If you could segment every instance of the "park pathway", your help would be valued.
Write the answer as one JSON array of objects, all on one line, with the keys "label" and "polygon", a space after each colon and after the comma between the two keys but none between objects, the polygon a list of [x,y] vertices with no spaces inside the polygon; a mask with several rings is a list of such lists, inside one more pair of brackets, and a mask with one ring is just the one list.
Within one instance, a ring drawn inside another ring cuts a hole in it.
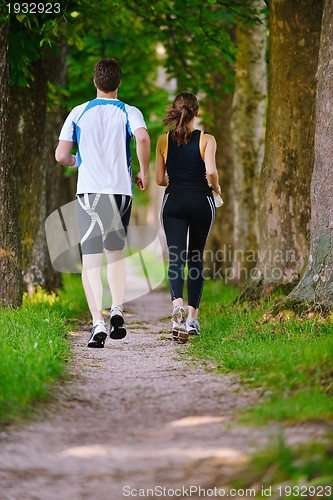
[{"label": "park pathway", "polygon": [[[170,300],[166,291],[158,290],[128,304],[125,310],[129,333],[123,341],[108,340],[105,348],[94,350],[86,347],[89,331],[72,332],[74,358],[70,365],[74,378],[70,383],[57,389],[56,400],[42,409],[34,421],[0,428],[0,500],[120,500],[126,498],[190,498],[212,498],[210,489],[223,486],[238,465],[243,463],[252,452],[266,445],[277,433],[276,427],[250,428],[236,424],[235,417],[240,408],[258,402],[258,392],[244,389],[235,378],[213,375],[184,355],[188,345],[173,344],[170,333]],[[316,427],[300,427],[285,430],[287,438],[293,442],[315,438],[319,432]],[[184,495],[178,495],[184,487]]]}]

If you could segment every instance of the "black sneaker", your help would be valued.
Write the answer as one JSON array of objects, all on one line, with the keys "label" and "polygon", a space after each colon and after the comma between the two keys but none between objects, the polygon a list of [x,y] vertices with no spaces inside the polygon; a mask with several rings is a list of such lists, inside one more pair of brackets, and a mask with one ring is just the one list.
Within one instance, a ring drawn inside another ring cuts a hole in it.
[{"label": "black sneaker", "polygon": [[98,321],[93,327],[91,331],[91,335],[88,342],[87,347],[94,348],[104,348],[105,342],[105,340],[107,336],[105,324],[103,321]]},{"label": "black sneaker", "polygon": [[124,325],[124,319],[123,312],[118,306],[114,306],[111,310],[110,317],[110,338],[115,340],[119,340],[124,338],[127,334],[126,329]]}]

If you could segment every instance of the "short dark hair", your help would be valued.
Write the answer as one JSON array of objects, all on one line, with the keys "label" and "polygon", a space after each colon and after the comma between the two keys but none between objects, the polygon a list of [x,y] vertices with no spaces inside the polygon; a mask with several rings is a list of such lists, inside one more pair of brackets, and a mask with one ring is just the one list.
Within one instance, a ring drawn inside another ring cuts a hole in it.
[{"label": "short dark hair", "polygon": [[120,67],[116,59],[110,58],[105,58],[96,63],[94,70],[94,77],[95,83],[98,89],[106,93],[115,91],[119,87],[121,80],[122,76],[122,72]]}]

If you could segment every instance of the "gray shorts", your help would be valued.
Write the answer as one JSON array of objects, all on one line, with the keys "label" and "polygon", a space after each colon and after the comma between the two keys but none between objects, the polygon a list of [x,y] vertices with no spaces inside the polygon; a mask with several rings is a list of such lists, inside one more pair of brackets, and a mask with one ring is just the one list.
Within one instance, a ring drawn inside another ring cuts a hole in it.
[{"label": "gray shorts", "polygon": [[77,195],[77,215],[81,244],[82,254],[94,254],[103,253],[103,249],[112,250],[121,250],[124,248],[130,217],[132,202],[131,197],[126,195],[118,195],[89,193]]}]

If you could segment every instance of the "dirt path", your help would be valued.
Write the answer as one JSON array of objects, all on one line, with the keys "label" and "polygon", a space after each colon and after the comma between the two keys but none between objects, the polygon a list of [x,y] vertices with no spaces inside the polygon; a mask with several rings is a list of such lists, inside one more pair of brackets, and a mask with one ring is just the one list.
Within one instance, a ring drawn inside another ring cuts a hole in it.
[{"label": "dirt path", "polygon": [[[270,438],[278,433],[275,427],[246,429],[233,422],[238,409],[259,400],[256,391],[244,391],[236,379],[209,374],[182,355],[188,347],[174,344],[169,333],[170,320],[165,317],[170,313],[169,296],[164,290],[151,293],[128,305],[126,316],[129,334],[123,341],[108,341],[105,349],[86,349],[88,331],[73,334],[74,352],[73,370],[76,379],[60,391],[58,401],[48,406],[36,421],[19,426],[15,425],[0,430],[0,500],[120,500],[127,497],[176,498],[172,490],[197,486],[209,488],[223,484],[232,470],[256,449],[267,444]],[[285,430],[288,439],[294,442],[318,437],[321,430],[314,426],[300,427]],[[192,488],[191,498],[208,498],[201,493],[199,497]],[[187,498],[185,493],[177,498]]]}]

